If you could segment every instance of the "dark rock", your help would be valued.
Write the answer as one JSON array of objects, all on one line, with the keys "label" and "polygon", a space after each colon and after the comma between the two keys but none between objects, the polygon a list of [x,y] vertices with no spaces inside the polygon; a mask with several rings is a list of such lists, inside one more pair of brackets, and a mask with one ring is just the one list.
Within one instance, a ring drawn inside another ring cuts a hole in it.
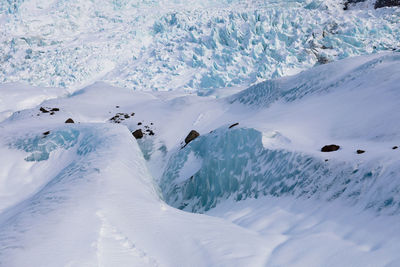
[{"label": "dark rock", "polygon": [[394,150],[398,148],[398,146],[393,146],[392,149]]},{"label": "dark rock", "polygon": [[400,0],[377,0],[375,3],[374,7],[375,9],[385,7],[400,6]]},{"label": "dark rock", "polygon": [[329,63],[330,60],[325,55],[321,55],[319,54],[318,53],[317,58],[318,63],[322,65],[322,64],[326,64]]},{"label": "dark rock", "polygon": [[117,105],[116,108],[117,108],[121,107]]},{"label": "dark rock", "polygon": [[54,115],[55,113],[54,112],[50,112],[50,115]]},{"label": "dark rock", "polygon": [[360,149],[355,152],[358,154],[362,154],[366,152],[364,150],[360,150]]},{"label": "dark rock", "polygon": [[201,135],[197,132],[198,131],[192,130],[190,132],[185,139],[185,143],[187,144],[194,140],[195,139],[199,136]]},{"label": "dark rock", "polygon": [[65,122],[66,123],[74,123],[73,119],[72,118],[68,118]]},{"label": "dark rock", "polygon": [[239,123],[235,123],[231,125],[230,124],[229,129],[230,129],[238,125],[239,125]]},{"label": "dark rock", "polygon": [[53,108],[49,111],[55,112],[59,111],[59,108]]},{"label": "dark rock", "polygon": [[329,161],[327,160],[329,159],[325,159],[325,162]]},{"label": "dark rock", "polygon": [[155,135],[155,134],[152,130],[148,130],[148,134],[151,136]]},{"label": "dark rock", "polygon": [[47,131],[42,134],[45,136],[46,136],[50,134],[50,131]]},{"label": "dark rock", "polygon": [[364,2],[366,2],[366,0],[345,0],[344,4],[344,8],[342,9],[346,10],[348,9],[350,4],[354,4]]},{"label": "dark rock", "polygon": [[330,152],[337,151],[340,147],[340,146],[333,144],[329,145],[325,145],[325,146],[321,148],[321,152]]},{"label": "dark rock", "polygon": [[127,119],[131,117],[127,114],[126,114],[123,116]]},{"label": "dark rock", "polygon": [[353,4],[361,2],[365,2],[365,0],[345,0],[343,10],[348,10],[350,4]]},{"label": "dark rock", "polygon": [[40,111],[43,113],[49,113],[49,111],[42,107],[40,107]]},{"label": "dark rock", "polygon": [[133,111],[131,114],[132,118],[135,114]]},{"label": "dark rock", "polygon": [[142,122],[138,122],[137,125],[142,125]]},{"label": "dark rock", "polygon": [[139,139],[143,138],[143,133],[141,129],[138,129],[133,132],[132,131],[132,135],[137,139]]}]

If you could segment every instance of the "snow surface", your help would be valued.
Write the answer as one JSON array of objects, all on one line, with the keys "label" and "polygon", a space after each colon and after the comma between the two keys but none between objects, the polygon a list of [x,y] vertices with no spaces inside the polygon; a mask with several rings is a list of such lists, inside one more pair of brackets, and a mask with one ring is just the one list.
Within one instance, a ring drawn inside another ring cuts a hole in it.
[{"label": "snow surface", "polygon": [[[399,192],[400,150],[391,148],[400,144],[399,113],[400,56],[395,52],[348,59],[310,69],[297,75],[264,82],[228,97],[217,97],[218,91],[207,97],[179,92],[143,92],[97,83],[61,97],[46,100],[36,107],[15,112],[0,123],[0,175],[0,266],[304,266],[396,266],[400,264]],[[149,126],[155,134],[136,141],[130,132],[139,128],[144,130]],[[183,140],[191,129],[196,129],[201,135],[182,149]],[[135,115],[125,119],[118,125],[108,120],[118,112]],[[331,143],[342,145],[338,152],[324,153],[319,151],[322,146]],[[42,93],[41,88],[14,85],[23,92]],[[39,107],[60,108],[54,115],[40,112]],[[73,118],[76,124],[64,124],[66,118]],[[363,155],[355,154],[356,149],[367,150]],[[177,208],[205,213],[201,214],[182,211]],[[22,98],[17,93],[15,102]],[[238,121],[238,126],[228,127]]]},{"label": "snow surface", "polygon": [[[0,267],[43,266],[272,266],[375,266],[400,267],[400,147],[400,113],[400,7],[373,9],[373,0],[349,5],[348,10],[343,10],[343,0],[296,0],[286,1],[264,0],[106,0],[90,1],[72,0],[0,0]],[[191,130],[199,131],[200,136],[185,146],[184,139]],[[338,151],[323,154],[321,147],[330,144],[341,145]],[[146,135],[137,141],[131,133],[140,128]],[[70,117],[75,123],[65,124]],[[53,112],[41,112],[41,107]]]}]

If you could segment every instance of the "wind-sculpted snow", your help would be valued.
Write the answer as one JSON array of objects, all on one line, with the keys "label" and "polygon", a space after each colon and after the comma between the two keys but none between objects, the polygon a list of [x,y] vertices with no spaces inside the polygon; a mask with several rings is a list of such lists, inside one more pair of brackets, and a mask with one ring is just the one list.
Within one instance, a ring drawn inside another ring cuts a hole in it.
[{"label": "wind-sculpted snow", "polygon": [[[96,212],[100,212],[95,199],[105,195],[96,191],[101,190],[98,185],[102,172],[121,161],[114,159],[106,160],[106,155],[112,155],[112,144],[117,136],[122,137],[126,146],[132,145],[129,132],[121,127],[109,127],[101,125],[89,125],[77,127],[64,127],[57,130],[42,139],[20,137],[12,147],[33,153],[25,160],[48,160],[50,152],[56,148],[62,149],[68,154],[71,161],[52,177],[36,192],[25,200],[3,212],[0,217],[0,266],[22,266],[32,260],[30,264],[44,266],[65,265],[72,260],[77,260],[81,264],[90,262],[90,266],[103,265],[96,261],[95,250],[89,249],[94,243],[85,243],[89,240],[96,243],[96,233],[89,227],[98,227],[98,220]],[[157,193],[152,187],[152,181],[145,178],[146,168],[138,162],[133,164],[137,180],[143,187],[143,191],[157,199]],[[45,251],[62,249],[62,257],[52,256],[51,252],[38,258],[35,251],[40,246],[42,250],[48,245]],[[67,234],[80,235],[82,243],[70,243],[62,227],[71,227]],[[133,145],[128,151],[142,160],[139,149]],[[90,254],[83,255],[80,246],[84,243],[88,244],[84,251]],[[57,242],[56,246],[51,245],[53,237]],[[106,219],[104,215],[99,215],[102,219]],[[103,160],[108,163],[98,163]]]},{"label": "wind-sculpted snow", "polygon": [[[400,53],[391,53],[384,55],[378,55],[375,57],[368,57],[363,59],[360,63],[353,66],[345,61],[338,62],[336,65],[329,65],[321,66],[294,76],[283,79],[279,79],[269,80],[255,85],[228,98],[231,103],[237,102],[251,106],[258,107],[267,107],[277,101],[288,102],[297,101],[307,96],[318,94],[320,95],[337,90],[342,90],[339,88],[348,88],[352,90],[360,88],[367,88],[377,86],[371,83],[372,78],[381,83],[387,81],[394,82],[389,79],[382,79],[391,71],[396,74],[396,70],[400,70]],[[376,88],[376,90],[385,90],[382,88]],[[387,88],[393,91],[397,88]]]},{"label": "wind-sculpted snow", "polygon": [[203,90],[248,84],[267,79],[293,74],[318,64],[351,56],[398,48],[400,38],[399,9],[342,11],[339,5],[332,2],[306,1],[251,1],[165,1],[47,1],[26,0],[22,1],[3,1],[0,5],[0,20],[2,24],[0,31],[0,82],[23,81],[36,85],[63,87],[74,87],[101,79],[115,85],[142,90],[169,90],[174,89]]},{"label": "wind-sculpted snow", "polygon": [[[389,163],[381,161],[367,162],[354,164],[335,160],[326,162],[322,159],[311,156],[304,153],[279,149],[267,149],[263,147],[261,132],[253,129],[241,128],[228,129],[224,127],[206,135],[198,138],[176,153],[171,157],[161,180],[161,188],[168,203],[181,209],[196,212],[202,212],[214,207],[221,201],[231,198],[237,201],[268,195],[277,197],[290,195],[300,198],[312,198],[330,201],[341,199],[352,205],[357,205],[362,209],[370,209],[387,213],[398,213],[400,209],[400,201],[398,197],[400,190],[400,183],[397,178],[400,170],[395,162]],[[182,178],[180,172],[188,162],[190,152],[202,162],[200,169],[190,177]]]},{"label": "wind-sculpted snow", "polygon": [[[61,127],[49,138],[59,143],[61,153],[50,153],[49,159],[38,162],[22,162],[36,169],[42,169],[42,174],[48,176],[36,190],[25,195],[17,194],[19,201],[0,213],[0,267],[36,266],[193,266],[260,266],[265,260],[266,243],[257,234],[243,229],[229,222],[208,216],[200,216],[181,212],[170,207],[161,201],[137,143],[128,130],[120,125],[102,124],[87,124]],[[26,140],[23,135],[16,134],[16,139],[21,138],[23,144],[20,148],[26,150],[39,150],[35,138]],[[73,147],[61,149],[63,143],[60,139],[73,141]],[[15,177],[7,176],[3,178],[9,181]],[[72,134],[70,127],[80,135]],[[13,164],[21,164],[16,160]]]}]

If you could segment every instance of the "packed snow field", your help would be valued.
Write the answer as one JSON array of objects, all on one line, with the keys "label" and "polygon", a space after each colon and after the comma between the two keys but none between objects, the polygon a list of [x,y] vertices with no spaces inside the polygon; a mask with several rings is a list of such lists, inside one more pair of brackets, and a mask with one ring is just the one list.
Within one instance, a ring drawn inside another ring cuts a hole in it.
[{"label": "packed snow field", "polygon": [[[351,5],[343,11],[343,3],[332,1],[77,1],[53,1],[22,0],[0,2],[0,206],[0,266],[324,266],[400,266],[400,55],[400,7],[374,9],[370,1]],[[321,147],[333,144],[341,146],[334,152],[322,152]]]}]

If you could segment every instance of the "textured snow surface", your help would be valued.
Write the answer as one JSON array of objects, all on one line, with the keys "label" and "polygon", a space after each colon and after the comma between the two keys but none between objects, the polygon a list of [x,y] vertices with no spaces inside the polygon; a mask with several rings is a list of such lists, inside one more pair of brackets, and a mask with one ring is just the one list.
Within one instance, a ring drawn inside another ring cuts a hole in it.
[{"label": "textured snow surface", "polygon": [[23,1],[0,1],[0,82],[26,82],[33,85],[76,88],[100,79],[115,85],[141,90],[171,90],[184,89],[207,93],[209,89],[250,84],[267,79],[294,74],[318,64],[351,56],[374,53],[378,51],[398,49],[400,39],[399,8],[373,9],[355,9],[344,11],[342,4],[337,1],[300,0],[296,1],[127,1],[120,0],[82,1],[48,1],[27,0]]},{"label": "textured snow surface", "polygon": [[[103,0],[93,1],[71,0],[2,0],[0,4],[0,267],[43,266],[97,266],[101,267],[144,266],[269,266],[315,266],[400,267],[400,147],[400,119],[400,9],[396,7],[374,10],[372,0],[352,5],[344,12],[342,1],[296,0],[285,1],[265,0]],[[191,130],[199,131],[200,136],[185,146],[184,139]],[[338,151],[322,154],[321,147],[330,144],[341,145]],[[140,129],[145,137],[136,141],[131,132]],[[71,117],[75,124],[64,124]]]},{"label": "textured snow surface", "polygon": [[[291,77],[261,83],[228,98],[231,103],[240,102],[251,108],[256,107],[256,118],[251,119],[246,116],[236,118],[256,128],[277,127],[282,124],[284,128],[273,128],[264,134],[258,130],[237,126],[231,129],[226,126],[204,135],[193,141],[170,158],[160,185],[166,194],[166,201],[174,206],[192,211],[206,210],[213,207],[221,200],[231,197],[238,200],[266,195],[278,196],[287,195],[332,201],[341,198],[353,204],[359,203],[363,209],[373,209],[397,214],[400,210],[399,194],[400,190],[398,153],[394,154],[391,148],[398,142],[400,129],[396,123],[400,118],[400,114],[395,111],[400,103],[400,56],[396,53],[384,55],[365,57],[358,60],[345,60],[332,65],[324,65]],[[325,143],[315,144],[311,155],[303,151],[291,140],[299,135],[308,138],[327,131],[331,132],[325,142],[344,143],[343,153],[354,153],[358,149],[364,149],[368,151],[370,147],[379,147],[385,151],[383,155],[377,156],[378,151],[371,152],[371,157],[361,156],[360,160],[349,159],[348,155],[327,161],[320,155],[314,155]],[[202,160],[202,167],[190,179],[182,181],[179,174],[192,153]],[[315,132],[303,134],[303,130]]]},{"label": "textured snow surface", "polygon": [[[97,83],[55,99],[53,91],[17,84],[0,86],[10,102],[18,103],[29,93],[33,98],[44,95],[47,100],[32,108],[33,102],[3,119],[0,125],[0,266],[242,266],[397,266],[400,260],[399,197],[400,150],[391,148],[400,144],[399,80],[400,60],[397,52],[352,58],[310,69],[297,75],[264,82],[236,94],[223,98],[216,98],[220,91],[207,97],[179,92],[143,92]],[[137,129],[152,130],[156,135],[145,135],[143,139],[135,140],[130,132]],[[182,149],[183,141],[192,128],[201,135]],[[322,146],[331,143],[340,144],[341,150],[330,153],[319,152]],[[109,120],[118,113],[131,115],[122,117],[119,125]],[[40,112],[40,107],[59,109],[53,114]],[[17,88],[21,94],[9,95],[9,87]],[[72,118],[76,124],[64,124],[66,118]],[[176,208],[204,213],[200,214],[186,212]],[[356,154],[357,149],[367,150],[364,154]],[[270,84],[275,86],[273,93]]]}]

